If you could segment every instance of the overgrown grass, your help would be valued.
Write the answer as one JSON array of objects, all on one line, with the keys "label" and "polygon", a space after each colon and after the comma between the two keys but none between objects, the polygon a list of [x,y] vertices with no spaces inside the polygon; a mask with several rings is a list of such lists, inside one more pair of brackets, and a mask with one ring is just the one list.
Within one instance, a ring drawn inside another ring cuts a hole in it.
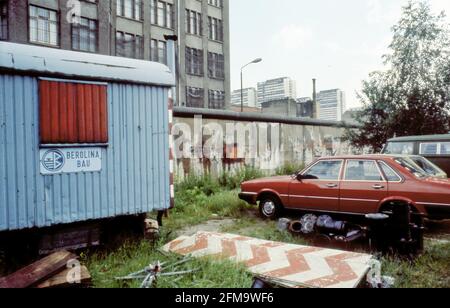
[{"label": "overgrown grass", "polygon": [[396,280],[395,288],[450,288],[450,243],[441,243],[433,241],[427,241],[426,246],[426,252],[412,262],[402,260],[396,257],[386,257],[382,258],[383,271],[384,275],[393,276]]},{"label": "overgrown grass", "polygon": [[303,170],[304,168],[304,164],[288,163],[286,163],[286,164],[276,170],[276,175],[292,175],[297,173],[298,172]]},{"label": "overgrown grass", "polygon": [[102,251],[83,254],[81,260],[87,265],[93,278],[93,286],[101,288],[138,288],[142,282],[141,280],[129,281],[117,280],[116,277],[123,277],[140,270],[158,261],[164,263],[165,272],[180,271],[195,271],[189,274],[171,277],[162,277],[158,279],[156,287],[161,288],[248,288],[252,282],[252,276],[247,271],[244,266],[227,261],[219,261],[206,258],[202,259],[193,259],[188,262],[176,267],[168,266],[180,260],[179,256],[164,254],[160,253],[156,248],[161,245],[154,246],[147,241],[128,241],[118,248],[110,250],[106,249]]},{"label": "overgrown grass", "polygon": [[176,194],[176,207],[170,213],[170,218],[166,222],[166,226],[171,229],[174,230],[202,223],[211,219],[232,218],[238,218],[245,214],[246,211],[251,208],[248,204],[238,198],[238,191],[219,191],[212,195],[206,195],[201,189],[196,187],[190,190],[178,192]]}]

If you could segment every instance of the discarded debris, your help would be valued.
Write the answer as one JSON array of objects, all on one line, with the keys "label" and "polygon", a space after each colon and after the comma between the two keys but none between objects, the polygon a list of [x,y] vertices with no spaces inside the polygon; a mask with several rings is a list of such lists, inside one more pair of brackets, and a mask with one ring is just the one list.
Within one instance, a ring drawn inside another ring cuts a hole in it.
[{"label": "discarded debris", "polygon": [[[138,280],[142,281],[139,288],[151,288],[157,286],[157,279],[160,277],[178,276],[190,274],[195,272],[200,269],[186,270],[182,270],[178,267],[192,260],[192,258],[188,257],[180,261],[176,262],[172,264],[162,263],[158,261],[154,264],[152,264],[140,271],[132,273],[127,276],[123,277],[116,277],[116,280],[120,280],[124,281],[129,280]],[[164,272],[166,268],[171,272]]]},{"label": "discarded debris", "polygon": [[282,231],[287,223],[290,233],[310,236],[317,242],[325,242],[329,243],[333,242],[346,244],[363,239],[367,241],[370,248],[382,252],[387,252],[394,251],[401,255],[412,258],[417,254],[423,251],[423,242],[424,232],[423,217],[413,212],[408,204],[396,204],[390,212],[379,213],[366,215],[363,223],[354,224],[348,221],[334,220],[331,216],[327,215],[318,216],[311,214],[307,214],[303,216],[298,220],[289,221],[287,218],[280,219],[277,228]]},{"label": "discarded debris", "polygon": [[282,232],[286,231],[288,230],[291,223],[291,220],[287,218],[280,218],[277,225],[277,229]]},{"label": "discarded debris", "polygon": [[145,222],[145,237],[148,239],[153,239],[158,238],[159,234],[159,224],[157,220],[150,219],[146,219]]},{"label": "discarded debris", "polygon": [[76,285],[80,287],[83,286],[89,287],[91,283],[91,276],[88,270],[85,266],[81,266],[78,271],[73,271],[73,269],[68,268],[64,270],[58,274],[36,285],[35,287],[40,289],[47,288],[67,288],[72,287]]},{"label": "discarded debris", "polygon": [[90,283],[91,278],[86,268],[81,266],[76,255],[66,251],[58,251],[32,264],[27,266],[12,274],[6,277],[0,278],[0,288],[27,288],[34,287],[41,288],[78,286]]}]

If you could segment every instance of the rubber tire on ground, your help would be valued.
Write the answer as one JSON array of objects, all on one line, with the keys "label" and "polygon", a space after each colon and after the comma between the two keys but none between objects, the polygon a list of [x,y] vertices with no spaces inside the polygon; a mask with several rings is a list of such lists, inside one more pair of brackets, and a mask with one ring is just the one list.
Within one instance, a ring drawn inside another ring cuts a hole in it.
[{"label": "rubber tire on ground", "polygon": [[[279,201],[276,197],[268,196],[263,198],[262,198],[259,204],[259,210],[260,214],[263,218],[268,219],[274,220],[280,217],[282,213],[283,209],[283,208]],[[270,202],[273,204],[273,210],[270,214],[265,208],[266,203],[267,203]]]}]

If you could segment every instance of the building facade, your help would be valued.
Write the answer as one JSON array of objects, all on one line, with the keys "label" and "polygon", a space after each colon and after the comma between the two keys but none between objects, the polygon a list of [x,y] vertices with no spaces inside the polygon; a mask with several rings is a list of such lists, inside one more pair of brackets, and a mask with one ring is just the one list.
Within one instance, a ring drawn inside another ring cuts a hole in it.
[{"label": "building facade", "polygon": [[307,97],[303,97],[296,100],[297,104],[297,116],[301,118],[314,118],[314,102],[311,98]]},{"label": "building facade", "polygon": [[262,103],[261,108],[262,106],[262,113],[275,116],[283,116],[287,117],[296,118],[298,113],[297,108],[297,103],[295,99],[289,98],[282,98],[284,99],[273,100],[267,101]]},{"label": "building facade", "polygon": [[274,100],[292,99],[296,99],[297,95],[296,82],[290,78],[286,77],[281,78],[273,79],[262,82],[259,82],[257,86],[258,94],[258,104],[260,107],[263,103]]},{"label": "building facade", "polygon": [[257,96],[257,90],[254,88],[247,88],[242,90],[242,97],[241,94],[241,90],[235,90],[232,92],[231,101],[232,105],[237,106],[241,106],[241,101],[243,95],[243,104],[245,107],[249,107],[254,108],[256,107],[258,103]]},{"label": "building facade", "polygon": [[48,47],[155,61],[167,64],[168,60],[166,35],[177,35],[179,39],[177,45],[176,57],[177,67],[177,97],[176,105],[190,107],[218,109],[225,109],[231,100],[230,79],[229,12],[229,0],[82,0],[78,1],[58,0],[0,0],[0,39],[18,43],[39,45]]},{"label": "building facade", "polygon": [[320,91],[317,97],[319,118],[321,120],[342,121],[342,117],[345,110],[346,102],[345,94],[342,90],[338,89],[334,89],[330,90]]}]

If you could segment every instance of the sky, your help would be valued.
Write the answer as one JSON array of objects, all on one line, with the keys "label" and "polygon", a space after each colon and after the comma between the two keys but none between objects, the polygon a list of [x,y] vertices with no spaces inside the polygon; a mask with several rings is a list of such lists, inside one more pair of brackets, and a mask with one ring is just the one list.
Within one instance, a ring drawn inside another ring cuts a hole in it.
[{"label": "sky", "polygon": [[[372,71],[383,69],[382,55],[387,53],[392,37],[391,27],[399,20],[402,8],[408,1],[404,0],[236,0],[230,0],[231,61],[232,89],[240,89],[240,67],[256,58],[262,58],[263,62],[246,67],[244,71],[244,87],[256,87],[257,82],[280,77],[290,77],[297,81],[297,97],[312,96],[312,78],[317,78],[317,91],[338,88],[345,90],[347,99],[347,109],[361,106],[355,93],[361,89],[361,82]],[[436,13],[445,10],[450,16],[450,0],[428,0]]]}]

